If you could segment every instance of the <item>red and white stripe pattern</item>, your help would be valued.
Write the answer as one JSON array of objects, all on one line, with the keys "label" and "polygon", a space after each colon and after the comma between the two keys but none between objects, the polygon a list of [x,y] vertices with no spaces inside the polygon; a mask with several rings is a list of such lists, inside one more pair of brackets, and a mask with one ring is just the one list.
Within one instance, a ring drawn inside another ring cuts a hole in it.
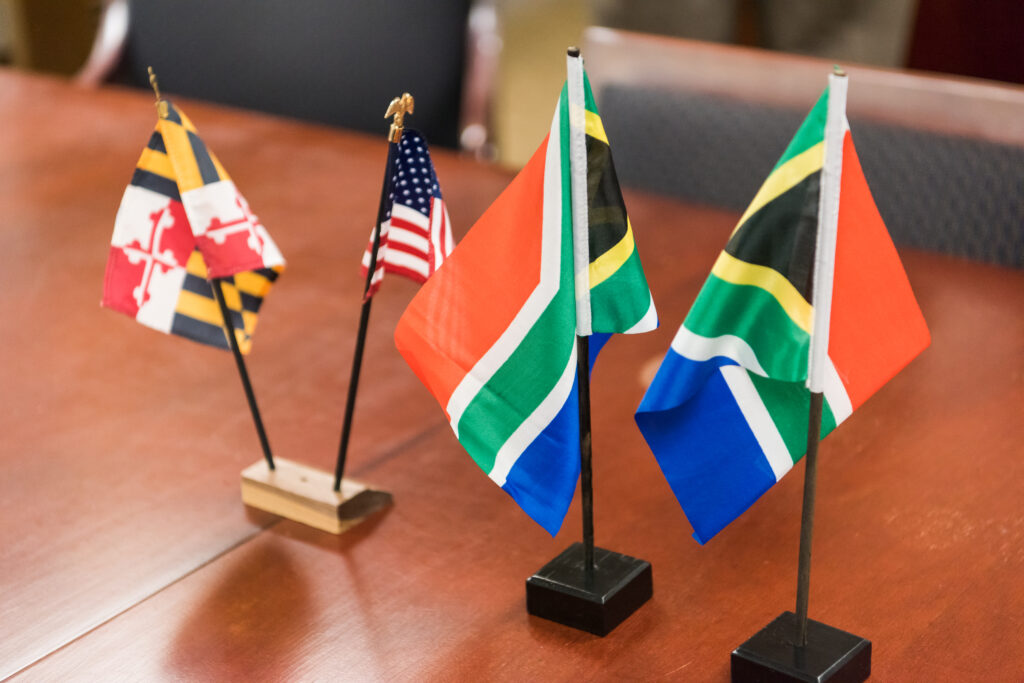
[{"label": "red and white stripe pattern", "polygon": [[[389,196],[390,203],[382,227],[375,270],[367,296],[372,296],[379,288],[385,272],[400,274],[422,284],[438,268],[455,246],[446,206],[442,198],[425,139],[417,131],[406,129],[399,144],[392,172],[392,190]],[[362,270],[364,277],[370,264],[376,228],[372,232],[362,260]]]}]

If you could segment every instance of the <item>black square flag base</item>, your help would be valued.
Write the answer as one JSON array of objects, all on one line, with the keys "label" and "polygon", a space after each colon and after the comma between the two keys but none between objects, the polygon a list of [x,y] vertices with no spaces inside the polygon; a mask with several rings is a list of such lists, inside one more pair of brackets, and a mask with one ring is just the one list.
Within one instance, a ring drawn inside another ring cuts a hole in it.
[{"label": "black square flag base", "polygon": [[595,568],[592,584],[588,586],[584,569],[584,545],[577,542],[570,546],[526,581],[527,613],[601,636],[605,636],[647,601],[652,595],[652,570],[649,562],[600,548],[594,548]]},{"label": "black square flag base", "polygon": [[798,628],[796,615],[788,610],[736,649],[731,656],[731,679],[733,683],[781,683],[793,681],[823,683],[860,683],[870,677],[871,642],[865,639],[813,620],[808,621],[807,646],[796,647]]}]

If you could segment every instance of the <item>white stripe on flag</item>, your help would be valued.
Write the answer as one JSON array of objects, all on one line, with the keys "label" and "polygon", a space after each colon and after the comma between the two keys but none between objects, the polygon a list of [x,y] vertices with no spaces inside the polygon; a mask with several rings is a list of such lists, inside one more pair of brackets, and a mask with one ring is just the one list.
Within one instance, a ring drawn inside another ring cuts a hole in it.
[{"label": "white stripe on flag", "polygon": [[388,249],[386,263],[390,265],[408,269],[419,274],[424,278],[428,277],[430,273],[428,265],[423,257],[392,249]]},{"label": "white stripe on flag", "polygon": [[400,203],[396,202],[392,208],[392,220],[403,220],[419,227],[424,231],[429,230],[429,220],[425,215],[418,211]]},{"label": "white stripe on flag", "polygon": [[443,242],[444,237],[445,217],[443,203],[434,196],[431,200],[430,225],[430,243],[431,247],[430,256],[432,257],[430,267],[431,273],[436,270],[447,255],[444,251]]},{"label": "white stripe on flag", "polygon": [[553,388],[526,420],[521,423],[498,451],[494,464],[488,475],[498,486],[504,486],[508,475],[522,453],[552,421],[561,409],[570,394],[576,378],[577,364],[576,347],[574,343],[568,363]]},{"label": "white stripe on flag", "polygon": [[649,292],[650,299],[649,306],[647,310],[640,320],[624,332],[624,334],[631,334],[647,332],[658,328],[658,318],[652,295]]},{"label": "white stripe on flag", "polygon": [[824,396],[834,417],[837,426],[852,414],[852,404],[845,386],[842,382],[837,370],[830,358],[826,357],[826,363],[823,390]]},{"label": "white stripe on flag", "polygon": [[419,234],[404,229],[394,224],[390,229],[388,235],[389,244],[402,244],[416,250],[422,254],[425,260],[430,246],[428,240]]},{"label": "white stripe on flag", "polygon": [[454,249],[455,243],[449,215],[447,211],[446,202],[440,201],[440,205],[443,211],[444,222],[443,241],[443,252],[446,257],[451,254]]},{"label": "white stripe on flag", "polygon": [[771,468],[778,482],[793,467],[793,461],[777,428],[746,370],[739,366],[732,365],[720,367],[720,371]]},{"label": "white stripe on flag", "polygon": [[724,335],[714,338],[710,338],[695,334],[686,328],[684,323],[680,328],[670,346],[676,353],[696,362],[704,362],[716,357],[726,357],[738,362],[740,366],[767,378],[767,374],[757,359],[753,350],[746,341],[735,335]]},{"label": "white stripe on flag", "polygon": [[453,392],[445,408],[454,432],[458,437],[460,417],[479,391],[517,349],[559,290],[561,274],[562,204],[561,189],[560,103],[555,109],[545,153],[540,280],[506,329],[463,378]]}]

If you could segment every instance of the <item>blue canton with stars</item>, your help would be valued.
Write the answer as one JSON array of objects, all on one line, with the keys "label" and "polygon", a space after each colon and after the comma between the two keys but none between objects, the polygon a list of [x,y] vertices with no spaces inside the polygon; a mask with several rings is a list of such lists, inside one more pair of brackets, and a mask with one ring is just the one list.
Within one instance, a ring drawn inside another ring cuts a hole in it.
[{"label": "blue canton with stars", "polygon": [[430,157],[426,141],[417,131],[406,128],[399,143],[397,156],[392,177],[392,190],[390,194],[385,221],[391,217],[392,204],[397,202],[417,211],[429,218],[431,209],[431,197],[442,199],[441,193]]}]

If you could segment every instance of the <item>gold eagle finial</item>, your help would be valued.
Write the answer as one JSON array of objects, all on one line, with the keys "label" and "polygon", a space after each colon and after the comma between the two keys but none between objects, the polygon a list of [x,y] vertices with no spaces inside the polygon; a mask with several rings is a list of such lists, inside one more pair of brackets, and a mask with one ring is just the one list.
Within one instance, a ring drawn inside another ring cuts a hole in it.
[{"label": "gold eagle finial", "polygon": [[399,143],[403,131],[404,121],[404,115],[414,113],[414,100],[413,96],[406,92],[400,97],[394,98],[390,103],[383,118],[394,117],[389,132],[388,138],[391,143]]}]

